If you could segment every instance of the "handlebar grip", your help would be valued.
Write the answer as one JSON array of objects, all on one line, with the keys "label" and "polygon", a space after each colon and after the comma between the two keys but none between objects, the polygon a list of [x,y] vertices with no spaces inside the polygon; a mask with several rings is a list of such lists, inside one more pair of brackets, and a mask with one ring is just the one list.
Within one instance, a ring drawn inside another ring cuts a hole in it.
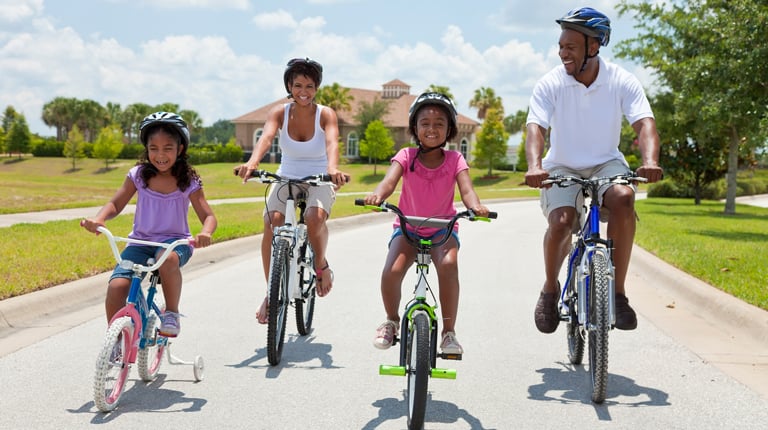
[{"label": "handlebar grip", "polygon": [[354,204],[357,206],[365,206],[365,204],[364,199],[363,199],[357,198],[359,199],[355,199]]},{"label": "handlebar grip", "polygon": [[[332,176],[328,174],[321,174],[323,175],[319,175],[319,179],[324,182],[332,182]],[[344,183],[346,183],[350,182],[352,176],[348,175],[344,175]]]},{"label": "handlebar grip", "polygon": [[488,218],[493,219],[497,219],[498,213],[496,212],[489,212],[488,217]]}]

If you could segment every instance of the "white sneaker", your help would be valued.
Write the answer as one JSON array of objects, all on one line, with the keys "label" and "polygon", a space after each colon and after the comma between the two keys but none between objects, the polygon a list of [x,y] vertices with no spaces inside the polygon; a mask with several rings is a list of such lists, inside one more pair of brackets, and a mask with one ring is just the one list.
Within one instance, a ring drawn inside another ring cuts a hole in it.
[{"label": "white sneaker", "polygon": [[398,323],[394,321],[388,320],[378,327],[376,331],[376,336],[373,342],[374,346],[379,349],[387,349],[391,347],[398,332]]},{"label": "white sneaker", "polygon": [[442,353],[447,354],[463,354],[463,349],[456,338],[455,332],[450,331],[443,334],[442,341],[440,347]]},{"label": "white sneaker", "polygon": [[175,312],[165,311],[162,316],[161,320],[161,324],[159,330],[159,334],[166,337],[175,337],[179,335],[180,329],[179,314]]}]

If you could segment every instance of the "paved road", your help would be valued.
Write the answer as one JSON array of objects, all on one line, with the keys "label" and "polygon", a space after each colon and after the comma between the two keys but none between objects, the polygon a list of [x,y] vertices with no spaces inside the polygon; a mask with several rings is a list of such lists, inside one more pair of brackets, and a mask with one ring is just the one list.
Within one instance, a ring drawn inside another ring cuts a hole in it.
[{"label": "paved road", "polygon": [[[319,301],[315,331],[307,338],[295,337],[295,327],[290,324],[283,363],[270,368],[265,357],[265,329],[254,322],[253,312],[265,288],[259,268],[258,237],[242,239],[200,250],[185,271],[183,334],[172,348],[182,359],[202,354],[207,366],[205,381],[194,383],[190,366],[164,366],[159,380],[148,385],[132,380],[117,412],[105,415],[96,412],[90,395],[93,363],[105,326],[102,314],[104,275],[52,289],[62,291],[15,301],[15,309],[55,308],[74,293],[98,292],[90,305],[29,321],[5,306],[0,312],[15,328],[0,329],[0,380],[0,428],[60,429],[96,424],[130,429],[148,425],[191,428],[304,429],[404,429],[403,378],[377,376],[377,365],[396,361],[396,351],[376,351],[369,342],[382,314],[376,279],[383,259],[390,218],[377,214],[332,222],[333,242],[328,254],[337,276],[333,294]],[[632,332],[611,332],[608,400],[600,407],[589,402],[589,378],[584,368],[567,365],[564,330],[548,336],[537,333],[531,318],[541,276],[540,241],[544,226],[535,201],[492,204],[501,215],[495,223],[462,224],[462,298],[458,334],[466,349],[465,360],[451,364],[459,371],[456,381],[431,380],[427,429],[482,429],[549,428],[565,424],[575,428],[659,428],[682,429],[762,428],[768,417],[768,344],[758,322],[750,327],[738,317],[768,323],[767,313],[734,302],[698,284],[640,252],[636,254],[628,287],[640,316],[639,328]],[[708,310],[696,301],[711,302],[719,311]]]}]

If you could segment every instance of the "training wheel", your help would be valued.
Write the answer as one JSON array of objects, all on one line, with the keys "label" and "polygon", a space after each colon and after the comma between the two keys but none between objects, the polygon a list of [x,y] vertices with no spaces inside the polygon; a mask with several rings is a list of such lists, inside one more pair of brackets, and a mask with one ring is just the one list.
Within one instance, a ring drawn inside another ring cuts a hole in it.
[{"label": "training wheel", "polygon": [[199,355],[195,357],[193,365],[193,370],[195,379],[198,383],[203,379],[204,375],[204,362],[203,357]]}]

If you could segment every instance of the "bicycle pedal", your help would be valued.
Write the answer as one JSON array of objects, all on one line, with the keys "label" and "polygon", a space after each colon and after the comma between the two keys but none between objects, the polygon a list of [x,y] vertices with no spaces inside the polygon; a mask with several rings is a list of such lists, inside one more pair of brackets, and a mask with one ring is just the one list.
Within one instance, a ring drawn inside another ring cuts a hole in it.
[{"label": "bicycle pedal", "polygon": [[455,360],[459,361],[463,359],[462,358],[463,354],[440,353],[438,356],[439,358],[447,360]]},{"label": "bicycle pedal", "polygon": [[379,375],[392,376],[405,376],[406,372],[406,368],[402,366],[380,365],[379,370]]}]

